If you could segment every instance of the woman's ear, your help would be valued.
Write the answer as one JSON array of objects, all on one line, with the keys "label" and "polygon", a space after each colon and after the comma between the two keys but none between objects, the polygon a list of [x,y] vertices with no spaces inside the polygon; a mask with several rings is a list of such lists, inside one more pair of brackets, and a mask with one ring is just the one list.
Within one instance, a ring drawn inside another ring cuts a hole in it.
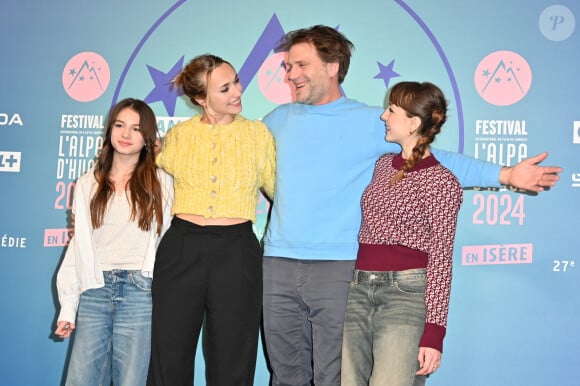
[{"label": "woman's ear", "polygon": [[421,125],[421,119],[417,116],[415,116],[411,118],[411,134],[414,134],[420,129]]},{"label": "woman's ear", "polygon": [[205,108],[206,106],[206,102],[205,98],[194,98],[197,103],[202,107]]}]

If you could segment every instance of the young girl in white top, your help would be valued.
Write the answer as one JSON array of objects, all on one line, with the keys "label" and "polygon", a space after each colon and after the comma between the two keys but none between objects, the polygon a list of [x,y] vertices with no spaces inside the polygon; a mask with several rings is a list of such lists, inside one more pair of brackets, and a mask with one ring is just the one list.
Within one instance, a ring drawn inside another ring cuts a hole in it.
[{"label": "young girl in white top", "polygon": [[65,385],[145,385],[150,352],[151,316],[151,288],[156,246],[160,238],[169,225],[173,193],[172,178],[155,166],[154,148],[157,135],[156,117],[150,107],[143,100],[123,99],[112,108],[108,117],[103,148],[94,167],[77,180],[73,204],[74,233],[57,276],[58,295],[61,307],[55,334],[66,339],[75,330],[73,346]]}]

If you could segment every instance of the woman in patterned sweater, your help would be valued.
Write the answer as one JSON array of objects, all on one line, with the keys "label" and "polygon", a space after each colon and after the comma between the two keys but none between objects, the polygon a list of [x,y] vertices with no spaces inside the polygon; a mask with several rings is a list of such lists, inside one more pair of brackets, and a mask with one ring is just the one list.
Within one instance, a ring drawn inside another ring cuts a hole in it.
[{"label": "woman in patterned sweater", "polygon": [[446,120],[447,101],[440,89],[431,83],[401,82],[393,87],[389,96],[389,105],[381,117],[386,123],[386,140],[400,144],[402,149],[400,154],[384,154],[376,163],[373,178],[362,197],[363,218],[359,235],[359,248],[353,281],[350,286],[344,331],[342,369],[342,385],[424,385],[427,376],[440,367],[443,339],[445,335],[450,293],[453,247],[458,213],[463,197],[462,189],[455,176],[437,161],[430,152],[430,146]]}]

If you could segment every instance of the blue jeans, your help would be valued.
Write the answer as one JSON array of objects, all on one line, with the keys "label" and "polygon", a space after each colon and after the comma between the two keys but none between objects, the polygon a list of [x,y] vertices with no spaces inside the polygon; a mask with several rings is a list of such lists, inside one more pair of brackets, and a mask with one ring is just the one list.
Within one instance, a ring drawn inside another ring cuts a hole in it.
[{"label": "blue jeans", "polygon": [[116,386],[145,385],[150,353],[151,319],[151,291],[152,279],[143,276],[140,271],[113,270],[104,272],[105,285],[101,288],[87,290],[81,294],[66,384],[72,386],[88,385],[108,386],[112,384]]},{"label": "blue jeans", "polygon": [[423,333],[426,315],[425,296],[425,269],[412,269],[398,272],[373,272],[356,270],[349,291],[344,329],[342,367],[342,385],[347,386],[373,385],[390,386],[417,386],[425,384],[426,376],[417,376],[419,343]]},{"label": "blue jeans", "polygon": [[264,282],[264,334],[268,358],[272,369],[272,386],[309,386],[313,383],[317,386],[339,386],[343,327],[347,295],[354,268],[354,260],[337,261],[305,260],[275,257],[265,257],[263,262]]}]

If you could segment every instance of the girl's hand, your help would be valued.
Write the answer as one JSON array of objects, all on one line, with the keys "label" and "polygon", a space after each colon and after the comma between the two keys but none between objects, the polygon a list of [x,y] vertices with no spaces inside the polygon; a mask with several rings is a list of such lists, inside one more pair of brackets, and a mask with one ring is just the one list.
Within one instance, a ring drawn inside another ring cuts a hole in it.
[{"label": "girl's hand", "polygon": [[57,323],[57,327],[55,330],[55,334],[61,338],[69,338],[72,332],[75,328],[75,324],[71,322],[65,321],[58,321]]},{"label": "girl's hand", "polygon": [[420,369],[416,373],[416,375],[428,375],[434,373],[440,366],[442,353],[435,349],[428,347],[420,347],[418,358]]}]

